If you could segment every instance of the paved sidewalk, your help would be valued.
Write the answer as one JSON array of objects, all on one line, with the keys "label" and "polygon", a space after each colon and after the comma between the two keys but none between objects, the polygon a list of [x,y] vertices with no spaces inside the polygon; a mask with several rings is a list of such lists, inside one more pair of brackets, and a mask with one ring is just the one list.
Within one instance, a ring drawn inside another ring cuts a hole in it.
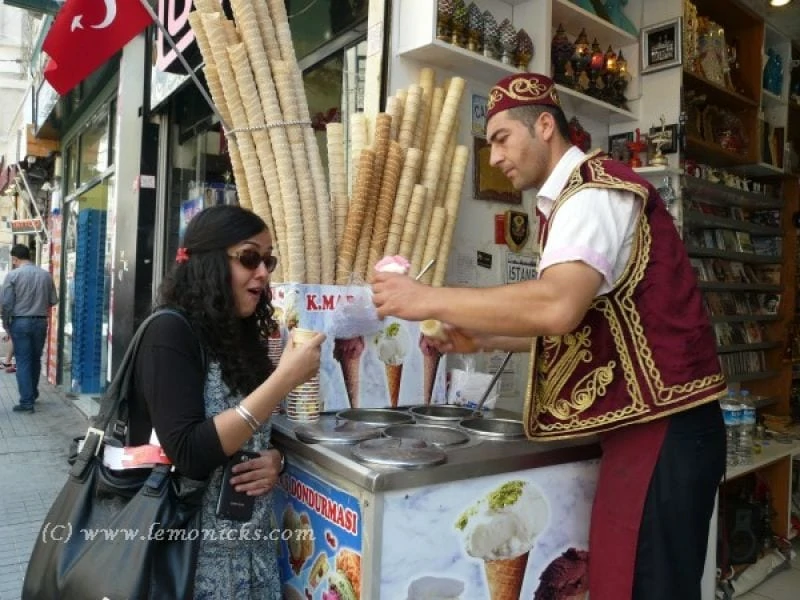
[{"label": "paved sidewalk", "polygon": [[87,419],[60,390],[42,380],[35,414],[11,412],[18,399],[15,375],[0,370],[0,600],[19,600],[27,562],[36,536],[49,508],[66,480],[69,466],[66,461],[68,448],[72,438],[86,431]]}]

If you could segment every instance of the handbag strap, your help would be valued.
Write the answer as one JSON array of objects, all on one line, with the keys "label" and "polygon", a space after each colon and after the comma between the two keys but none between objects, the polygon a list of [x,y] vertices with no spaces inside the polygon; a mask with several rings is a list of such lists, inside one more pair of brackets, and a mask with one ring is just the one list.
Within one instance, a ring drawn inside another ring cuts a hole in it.
[{"label": "handbag strap", "polygon": [[[102,431],[105,435],[123,442],[126,436],[128,423],[128,408],[134,388],[135,367],[139,346],[147,328],[154,319],[166,314],[171,314],[181,319],[191,328],[191,324],[183,313],[177,310],[169,308],[160,308],[146,318],[138,328],[125,353],[118,369],[102,398],[99,411],[93,421],[92,429]],[[207,363],[205,349],[198,339],[202,356],[204,373],[207,369]]]}]

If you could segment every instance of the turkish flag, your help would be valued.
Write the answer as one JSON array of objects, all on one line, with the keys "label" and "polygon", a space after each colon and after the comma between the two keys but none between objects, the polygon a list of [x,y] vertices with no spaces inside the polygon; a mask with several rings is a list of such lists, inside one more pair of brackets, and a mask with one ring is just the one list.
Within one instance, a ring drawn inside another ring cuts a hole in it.
[{"label": "turkish flag", "polygon": [[41,48],[51,57],[44,70],[44,77],[60,95],[64,95],[103,64],[152,22],[152,18],[139,0],[67,0],[60,10]]}]

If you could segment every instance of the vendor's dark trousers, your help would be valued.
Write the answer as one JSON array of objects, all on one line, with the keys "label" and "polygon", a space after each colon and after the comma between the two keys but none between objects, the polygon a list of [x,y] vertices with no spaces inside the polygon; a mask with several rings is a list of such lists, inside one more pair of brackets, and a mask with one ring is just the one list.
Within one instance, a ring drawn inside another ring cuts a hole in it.
[{"label": "vendor's dark trousers", "polygon": [[634,577],[633,600],[701,600],[701,584],[708,541],[709,527],[718,487],[725,470],[725,431],[718,402],[712,402],[672,416],[648,489],[638,539]]},{"label": "vendor's dark trousers", "polygon": [[19,403],[22,407],[31,408],[39,395],[38,386],[41,370],[41,358],[46,338],[48,323],[46,318],[34,317],[15,317],[9,328],[15,352],[17,366],[16,377],[20,397]]}]

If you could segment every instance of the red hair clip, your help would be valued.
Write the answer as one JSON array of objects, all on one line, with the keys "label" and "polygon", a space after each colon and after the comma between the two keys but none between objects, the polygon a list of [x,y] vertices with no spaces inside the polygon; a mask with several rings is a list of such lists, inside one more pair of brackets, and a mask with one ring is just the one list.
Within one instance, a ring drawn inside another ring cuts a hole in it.
[{"label": "red hair clip", "polygon": [[184,247],[178,247],[176,255],[176,263],[181,264],[186,263],[189,259],[189,251]]}]

